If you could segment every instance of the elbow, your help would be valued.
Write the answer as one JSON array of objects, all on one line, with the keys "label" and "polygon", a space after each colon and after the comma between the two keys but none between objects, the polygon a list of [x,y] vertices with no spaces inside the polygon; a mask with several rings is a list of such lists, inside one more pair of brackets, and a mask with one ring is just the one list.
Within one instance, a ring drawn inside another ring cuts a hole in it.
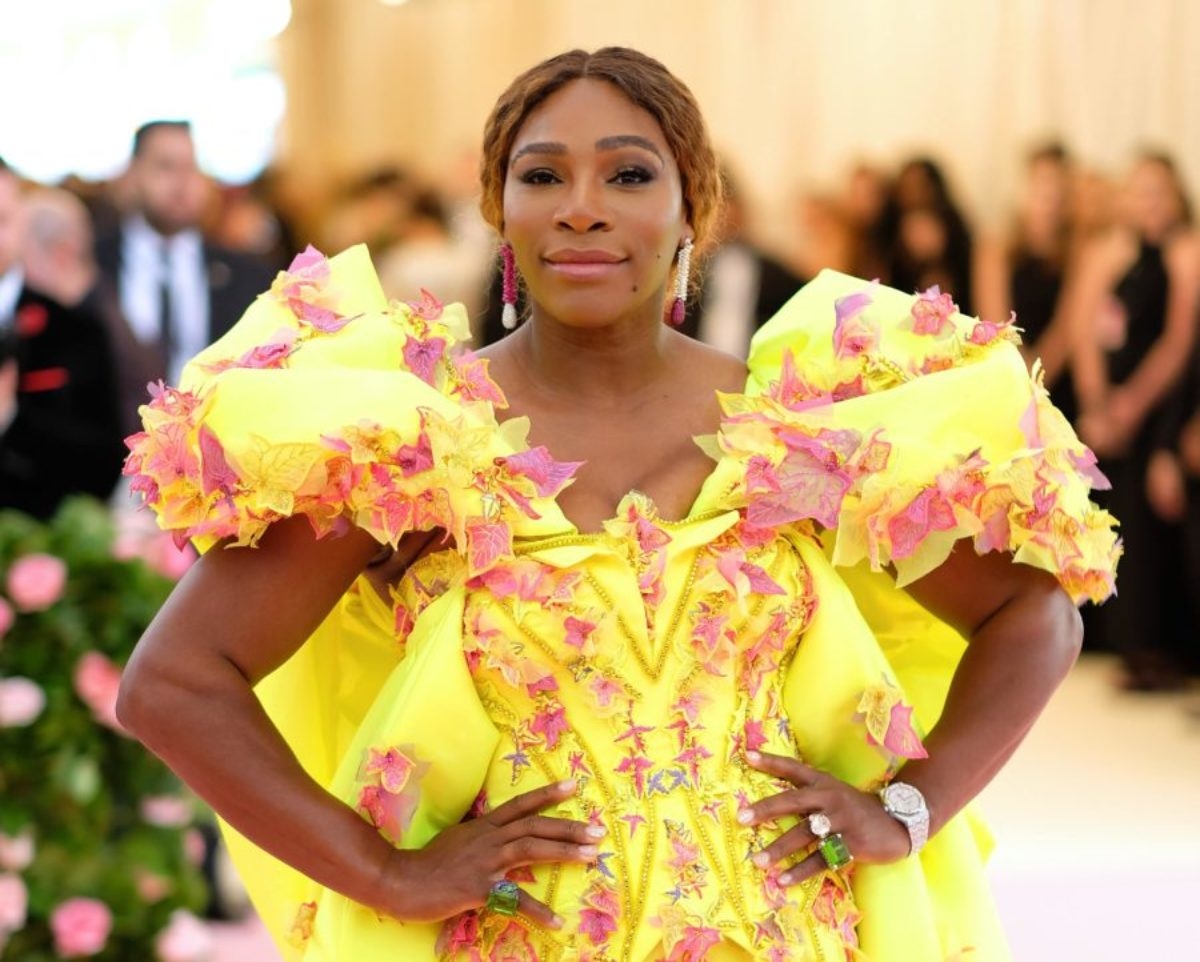
[{"label": "elbow", "polygon": [[121,726],[131,735],[141,741],[146,742],[146,732],[153,729],[155,722],[156,707],[168,704],[170,700],[163,696],[163,679],[143,652],[135,652],[122,675],[115,707],[116,718]]},{"label": "elbow", "polygon": [[1053,663],[1061,676],[1065,677],[1077,661],[1082,649],[1084,633],[1082,620],[1079,610],[1064,590],[1056,589],[1047,600],[1045,617],[1048,659]]}]

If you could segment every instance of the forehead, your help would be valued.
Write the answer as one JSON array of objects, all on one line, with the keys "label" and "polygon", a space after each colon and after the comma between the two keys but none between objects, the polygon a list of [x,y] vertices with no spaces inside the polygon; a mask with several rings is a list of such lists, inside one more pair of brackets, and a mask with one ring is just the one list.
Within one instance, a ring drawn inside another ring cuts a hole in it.
[{"label": "forehead", "polygon": [[648,111],[634,103],[618,88],[605,81],[585,78],[572,81],[553,93],[527,116],[515,136],[511,153],[528,144],[544,142],[564,144],[572,151],[591,151],[597,141],[607,137],[626,135],[642,136],[657,146],[665,159],[670,159],[670,150],[659,123]]},{"label": "forehead", "polygon": [[175,127],[163,127],[152,130],[148,133],[143,142],[141,153],[142,157],[191,156],[194,151],[192,137],[189,131]]}]

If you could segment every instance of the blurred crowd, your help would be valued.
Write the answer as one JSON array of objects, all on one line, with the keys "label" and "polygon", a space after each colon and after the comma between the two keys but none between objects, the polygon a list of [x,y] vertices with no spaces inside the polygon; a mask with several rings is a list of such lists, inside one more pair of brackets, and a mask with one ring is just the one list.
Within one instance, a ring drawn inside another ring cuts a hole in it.
[{"label": "blurred crowd", "polygon": [[[1058,144],[1047,143],[1024,157],[1020,193],[1000,230],[980,230],[936,159],[916,156],[895,168],[856,164],[836,189],[787,201],[789,186],[753,192],[789,221],[790,244],[768,250],[758,240],[753,209],[733,172],[726,174],[727,202],[719,244],[706,259],[684,325],[685,332],[743,357],[755,332],[807,279],[829,267],[915,292],[936,285],[967,312],[998,321],[1016,312],[1028,364],[1037,366],[1052,397],[1097,455],[1113,489],[1097,496],[1120,519],[1125,551],[1117,598],[1088,615],[1088,646],[1121,653],[1126,687],[1141,690],[1177,689],[1200,669],[1200,498],[1200,251],[1187,192],[1169,155],[1145,151],[1115,178],[1087,169]],[[188,123],[160,120],[135,132],[128,169],[108,183],[33,184],[0,162],[0,504],[46,518],[72,492],[110,497],[118,486],[125,434],[133,433],[148,383],[177,380],[184,360],[226,332],[249,303],[308,242],[330,252],[361,242],[369,245],[387,295],[411,301],[421,287],[468,307],[478,345],[503,337],[497,244],[477,213],[473,165],[468,157],[447,165],[439,184],[398,166],[377,169],[337,188],[319,212],[297,201],[275,171],[246,186],[219,185],[200,172]]]}]

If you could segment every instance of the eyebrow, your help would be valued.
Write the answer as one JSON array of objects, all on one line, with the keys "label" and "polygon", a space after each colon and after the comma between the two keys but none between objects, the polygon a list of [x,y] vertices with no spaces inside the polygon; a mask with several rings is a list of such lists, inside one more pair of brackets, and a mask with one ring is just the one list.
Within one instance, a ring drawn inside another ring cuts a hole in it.
[{"label": "eyebrow", "polygon": [[[629,146],[639,147],[652,153],[661,161],[663,160],[661,152],[653,142],[643,136],[628,134],[626,135],[616,135],[602,138],[595,143],[595,148],[599,151],[610,151]],[[524,146],[513,155],[510,166],[523,156],[530,154],[562,155],[568,152],[567,144],[559,142],[536,142]]]}]

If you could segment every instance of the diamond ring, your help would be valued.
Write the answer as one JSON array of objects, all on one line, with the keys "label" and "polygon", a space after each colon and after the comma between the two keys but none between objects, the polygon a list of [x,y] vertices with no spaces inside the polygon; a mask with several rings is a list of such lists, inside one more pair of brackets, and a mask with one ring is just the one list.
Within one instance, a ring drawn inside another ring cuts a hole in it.
[{"label": "diamond ring", "polygon": [[824,839],[832,832],[832,826],[830,820],[827,815],[821,812],[817,812],[809,815],[807,819],[809,830],[819,839]]}]

